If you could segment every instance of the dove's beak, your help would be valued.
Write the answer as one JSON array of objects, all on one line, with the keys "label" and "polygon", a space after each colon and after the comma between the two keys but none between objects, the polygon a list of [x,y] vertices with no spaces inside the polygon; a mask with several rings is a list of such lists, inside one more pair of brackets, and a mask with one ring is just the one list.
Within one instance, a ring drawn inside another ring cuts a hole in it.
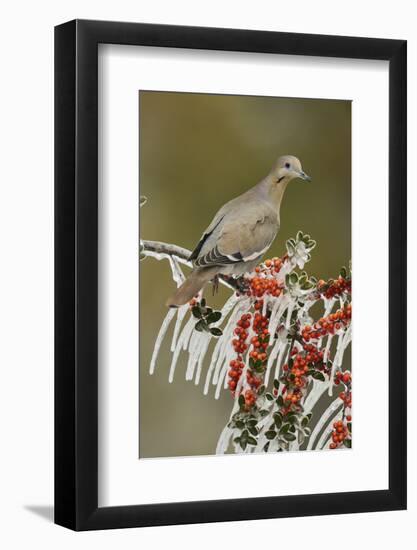
[{"label": "dove's beak", "polygon": [[311,182],[312,178],[305,173],[306,172],[300,171],[299,173],[299,177],[306,181]]}]

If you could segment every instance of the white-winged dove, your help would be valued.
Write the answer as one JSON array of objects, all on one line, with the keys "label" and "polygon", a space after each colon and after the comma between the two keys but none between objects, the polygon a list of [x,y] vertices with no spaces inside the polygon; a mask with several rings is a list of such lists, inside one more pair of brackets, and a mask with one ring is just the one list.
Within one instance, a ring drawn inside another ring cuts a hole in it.
[{"label": "white-winged dove", "polygon": [[217,213],[203,234],[199,242],[189,258],[193,263],[194,268],[186,280],[167,301],[166,306],[177,307],[187,303],[202,289],[205,284],[220,274],[238,276],[251,271],[270,247],[276,236],[280,226],[280,207],[284,192],[291,179],[300,178],[307,181],[312,179],[303,172],[299,159],[293,156],[287,155],[279,158],[268,175],[256,185],[241,195],[226,203]]}]

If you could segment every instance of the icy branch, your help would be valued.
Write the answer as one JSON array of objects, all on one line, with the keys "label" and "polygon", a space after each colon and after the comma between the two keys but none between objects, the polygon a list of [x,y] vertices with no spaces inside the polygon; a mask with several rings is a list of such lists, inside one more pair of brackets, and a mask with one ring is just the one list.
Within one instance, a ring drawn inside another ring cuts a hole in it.
[{"label": "icy branch", "polygon": [[[186,265],[191,268],[193,263],[189,259],[192,251],[177,245],[163,242],[146,240],[142,240],[141,243],[143,246],[142,254],[158,260],[176,258],[181,264]],[[235,290],[239,287],[233,278],[226,277],[220,274],[219,277],[221,283],[229,288]]]}]

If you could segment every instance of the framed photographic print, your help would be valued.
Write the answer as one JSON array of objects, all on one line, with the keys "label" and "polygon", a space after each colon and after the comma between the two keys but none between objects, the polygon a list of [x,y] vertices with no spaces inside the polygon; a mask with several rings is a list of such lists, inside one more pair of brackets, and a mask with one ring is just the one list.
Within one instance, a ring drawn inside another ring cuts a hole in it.
[{"label": "framed photographic print", "polygon": [[55,27],[56,338],[55,384],[55,522],[75,530],[82,530],[405,509],[406,505],[406,41],[77,20]]}]

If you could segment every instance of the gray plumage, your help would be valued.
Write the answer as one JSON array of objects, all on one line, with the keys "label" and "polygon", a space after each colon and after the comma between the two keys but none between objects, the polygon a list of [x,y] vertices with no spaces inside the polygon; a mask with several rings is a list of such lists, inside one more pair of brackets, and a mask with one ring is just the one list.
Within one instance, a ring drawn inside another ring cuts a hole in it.
[{"label": "gray plumage", "polygon": [[190,301],[201,289],[209,281],[219,274],[238,276],[253,270],[273,242],[279,230],[280,222],[280,207],[283,195],[287,185],[294,178],[310,179],[302,170],[300,161],[295,157],[287,155],[279,158],[270,173],[254,187],[228,202],[219,210],[205,231],[189,259],[193,262],[194,268],[187,279],[167,302],[168,307],[177,307]]}]

